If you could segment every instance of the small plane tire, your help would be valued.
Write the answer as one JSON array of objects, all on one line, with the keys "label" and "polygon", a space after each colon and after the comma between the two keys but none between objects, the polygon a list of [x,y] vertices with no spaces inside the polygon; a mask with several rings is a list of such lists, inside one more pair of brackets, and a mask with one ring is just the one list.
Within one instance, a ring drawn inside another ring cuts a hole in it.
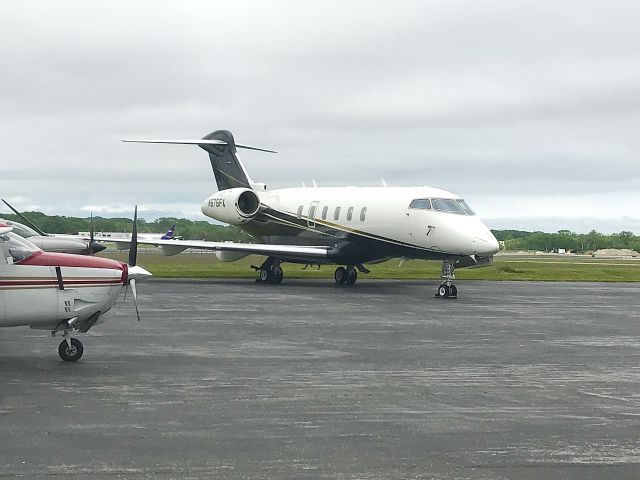
[{"label": "small plane tire", "polygon": [[457,288],[456,286],[452,284],[450,287],[450,289],[449,296],[453,298],[457,298]]},{"label": "small plane tire", "polygon": [[346,270],[346,274],[345,283],[348,285],[353,285],[356,283],[357,279],[357,270],[352,266],[348,266]]},{"label": "small plane tire", "polygon": [[60,344],[58,350],[59,355],[62,360],[66,362],[74,362],[78,360],[82,357],[83,353],[83,346],[81,342],[75,338],[71,338],[71,346],[70,348],[66,340],[63,340]]},{"label": "small plane tire", "polygon": [[346,280],[346,270],[344,267],[340,266],[341,267],[337,267],[334,273],[334,279],[336,284],[344,284]]}]

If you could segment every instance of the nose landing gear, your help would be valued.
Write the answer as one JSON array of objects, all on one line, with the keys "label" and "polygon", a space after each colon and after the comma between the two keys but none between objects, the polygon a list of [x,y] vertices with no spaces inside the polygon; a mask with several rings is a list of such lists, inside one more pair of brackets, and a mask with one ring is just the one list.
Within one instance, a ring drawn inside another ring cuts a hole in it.
[{"label": "nose landing gear", "polygon": [[442,277],[444,280],[440,285],[435,296],[436,298],[453,299],[457,299],[457,287],[452,283],[455,278],[453,260],[444,259],[442,267]]}]

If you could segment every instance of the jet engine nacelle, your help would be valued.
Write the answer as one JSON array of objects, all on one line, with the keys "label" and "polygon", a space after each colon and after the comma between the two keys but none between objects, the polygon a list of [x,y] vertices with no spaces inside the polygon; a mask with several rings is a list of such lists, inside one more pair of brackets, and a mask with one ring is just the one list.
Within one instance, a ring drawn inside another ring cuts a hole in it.
[{"label": "jet engine nacelle", "polygon": [[260,201],[258,196],[252,189],[246,188],[234,188],[220,191],[209,197],[201,206],[201,210],[205,215],[222,222],[233,225],[237,225],[245,223],[253,219],[258,212],[260,205]]}]

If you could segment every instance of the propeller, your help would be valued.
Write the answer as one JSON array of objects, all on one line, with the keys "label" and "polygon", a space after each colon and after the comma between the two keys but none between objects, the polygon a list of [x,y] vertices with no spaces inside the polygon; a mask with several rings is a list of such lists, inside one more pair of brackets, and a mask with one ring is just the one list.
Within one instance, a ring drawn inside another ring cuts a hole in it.
[{"label": "propeller", "polygon": [[137,240],[137,206],[136,204],[134,212],[131,241],[129,250],[128,271],[129,285],[131,289],[138,321],[140,321],[140,316],[137,301],[137,296],[136,281],[147,279],[153,275],[145,269],[137,265],[137,249],[138,245]]},{"label": "propeller", "polygon": [[88,244],[88,251],[90,255],[94,255],[106,249],[106,246],[101,243],[94,240],[94,225],[92,211],[91,214],[91,219],[90,240]]}]

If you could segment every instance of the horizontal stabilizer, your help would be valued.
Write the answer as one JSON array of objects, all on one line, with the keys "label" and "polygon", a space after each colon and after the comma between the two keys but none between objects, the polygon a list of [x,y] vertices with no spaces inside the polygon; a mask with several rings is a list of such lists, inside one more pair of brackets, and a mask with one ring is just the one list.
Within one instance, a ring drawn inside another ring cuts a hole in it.
[{"label": "horizontal stabilizer", "polygon": [[[171,139],[164,140],[158,139],[122,139],[121,142],[134,143],[147,143],[170,144],[202,145],[228,145],[228,143],[224,141],[215,139],[197,139],[193,140],[185,139],[187,140]],[[270,153],[277,153],[276,151],[243,145],[235,144],[237,148],[259,151]]]}]

